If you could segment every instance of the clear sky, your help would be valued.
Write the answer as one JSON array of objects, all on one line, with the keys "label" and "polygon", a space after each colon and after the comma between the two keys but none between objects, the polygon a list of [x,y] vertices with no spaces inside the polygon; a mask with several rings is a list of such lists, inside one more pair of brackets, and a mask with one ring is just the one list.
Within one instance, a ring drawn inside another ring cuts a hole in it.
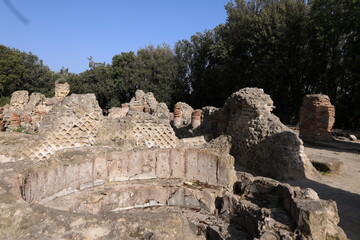
[{"label": "clear sky", "polygon": [[[0,0],[0,44],[27,52],[32,52],[45,62],[52,70],[57,71],[63,66],[71,72],[78,73],[88,69],[88,57],[93,56],[95,62],[103,62],[110,63],[113,56],[122,52],[135,51],[150,44],[157,45],[165,42],[173,46],[176,41],[183,39],[188,39],[197,32],[202,32],[207,29],[212,29],[219,24],[226,22],[226,13],[224,6],[229,0],[102,0]],[[28,20],[27,24],[8,7],[7,2],[11,3],[19,13]]]}]

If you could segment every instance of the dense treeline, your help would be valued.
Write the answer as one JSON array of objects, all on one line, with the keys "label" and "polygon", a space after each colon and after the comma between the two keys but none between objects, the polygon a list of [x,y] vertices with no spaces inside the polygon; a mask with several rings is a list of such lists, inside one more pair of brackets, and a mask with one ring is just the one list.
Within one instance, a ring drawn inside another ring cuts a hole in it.
[{"label": "dense treeline", "polygon": [[54,84],[55,74],[46,66],[43,63],[37,56],[30,53],[26,53],[0,45],[0,107],[9,101],[11,93],[17,90],[27,90],[31,92],[41,92],[49,96],[50,96]]},{"label": "dense treeline", "polygon": [[228,17],[226,22],[213,29],[191,36],[189,40],[179,40],[172,49],[167,45],[154,46],[150,45],[135,52],[123,52],[113,57],[111,64],[97,63],[89,57],[89,69],[79,74],[71,74],[65,68],[56,73],[51,72],[35,55],[0,46],[0,98],[5,99],[15,89],[26,89],[30,91],[38,91],[49,94],[55,80],[62,77],[71,84],[72,92],[78,93],[95,92],[102,108],[109,108],[129,101],[136,89],[152,91],[159,100],[171,105],[180,100],[185,101],[196,108],[207,105],[222,106],[228,96],[242,87],[260,87],[270,94],[275,103],[276,108],[275,112],[283,122],[293,124],[297,122],[299,109],[304,95],[311,93],[321,93],[329,95],[336,108],[336,127],[351,129],[360,129],[360,39],[360,0],[313,0],[309,1],[299,0],[233,0],[226,5]]}]

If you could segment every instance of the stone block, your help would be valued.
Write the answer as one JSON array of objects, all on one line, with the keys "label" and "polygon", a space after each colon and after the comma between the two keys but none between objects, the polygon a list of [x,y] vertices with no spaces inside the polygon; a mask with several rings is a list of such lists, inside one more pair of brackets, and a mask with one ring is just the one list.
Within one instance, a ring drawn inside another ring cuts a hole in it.
[{"label": "stone block", "polygon": [[62,99],[63,99],[69,94],[70,90],[70,86],[67,82],[63,82],[57,81],[55,84],[55,98]]},{"label": "stone block", "polygon": [[22,90],[20,91],[16,91],[11,94],[10,105],[11,108],[16,109],[23,109],[25,106],[29,101],[29,96],[28,91]]}]

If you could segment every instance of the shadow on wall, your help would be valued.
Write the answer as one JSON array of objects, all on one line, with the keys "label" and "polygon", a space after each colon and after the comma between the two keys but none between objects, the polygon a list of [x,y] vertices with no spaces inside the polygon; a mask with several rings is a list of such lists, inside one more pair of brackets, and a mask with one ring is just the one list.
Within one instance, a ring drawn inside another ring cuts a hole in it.
[{"label": "shadow on wall", "polygon": [[318,194],[321,199],[330,200],[336,201],[340,218],[339,226],[344,230],[348,238],[352,240],[360,240],[360,195],[329,186],[312,180],[306,179],[300,179],[293,181],[288,181],[289,184],[293,186],[299,186],[302,188],[311,188],[315,190]]},{"label": "shadow on wall", "polygon": [[[256,144],[249,146],[246,139],[242,140],[239,144],[240,146],[233,145],[231,152],[236,156],[234,152],[235,149],[240,149],[239,154],[236,159],[235,164],[235,169],[239,171],[245,167],[246,169],[254,171],[258,174],[277,179],[291,178],[295,177],[304,178],[306,170],[304,166],[305,163],[299,158],[302,151],[302,145],[300,140],[293,131],[284,131],[282,132],[276,133],[265,138]],[[293,159],[293,161],[289,161],[289,159]],[[298,161],[294,161],[294,159],[298,159]]]}]

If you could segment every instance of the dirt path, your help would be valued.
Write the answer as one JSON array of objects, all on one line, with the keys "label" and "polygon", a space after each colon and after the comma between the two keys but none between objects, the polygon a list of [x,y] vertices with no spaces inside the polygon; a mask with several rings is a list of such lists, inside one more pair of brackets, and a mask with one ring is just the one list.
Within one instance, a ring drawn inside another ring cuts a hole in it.
[{"label": "dirt path", "polygon": [[312,188],[318,192],[320,198],[325,199],[331,199],[337,202],[339,214],[341,219],[339,224],[345,231],[349,239],[354,240],[360,240],[360,141],[354,142],[335,141],[330,143],[319,143],[305,144],[305,151],[311,160],[318,158],[334,158],[343,162],[343,168],[340,173],[336,174],[327,173],[323,175],[321,180],[310,179],[293,181],[289,182],[292,185],[297,185],[303,187],[303,188],[308,187]]}]

